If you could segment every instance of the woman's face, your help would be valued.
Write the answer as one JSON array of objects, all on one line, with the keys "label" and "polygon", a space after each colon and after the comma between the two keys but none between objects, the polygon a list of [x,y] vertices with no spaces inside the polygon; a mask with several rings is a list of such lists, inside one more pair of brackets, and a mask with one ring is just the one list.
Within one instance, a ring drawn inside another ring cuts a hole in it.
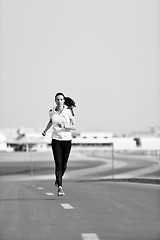
[{"label": "woman's face", "polygon": [[64,105],[64,101],[65,103],[64,97],[62,95],[58,95],[57,97],[56,95],[55,101],[58,107],[63,107]]}]

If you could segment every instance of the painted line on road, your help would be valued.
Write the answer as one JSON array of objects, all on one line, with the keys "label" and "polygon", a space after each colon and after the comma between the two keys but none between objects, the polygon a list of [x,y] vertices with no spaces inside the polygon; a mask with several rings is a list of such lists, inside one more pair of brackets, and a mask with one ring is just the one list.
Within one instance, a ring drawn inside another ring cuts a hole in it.
[{"label": "painted line on road", "polygon": [[71,204],[66,203],[65,204],[61,204],[61,206],[65,209],[73,209],[75,208],[70,205]]},{"label": "painted line on road", "polygon": [[49,196],[54,195],[54,193],[49,192],[45,194]]},{"label": "painted line on road", "polygon": [[38,187],[39,188],[36,188],[40,190],[45,188],[41,187]]},{"label": "painted line on road", "polygon": [[85,240],[99,240],[98,236],[96,235],[98,234],[92,233],[82,233],[84,234],[80,234],[82,235],[82,239]]}]

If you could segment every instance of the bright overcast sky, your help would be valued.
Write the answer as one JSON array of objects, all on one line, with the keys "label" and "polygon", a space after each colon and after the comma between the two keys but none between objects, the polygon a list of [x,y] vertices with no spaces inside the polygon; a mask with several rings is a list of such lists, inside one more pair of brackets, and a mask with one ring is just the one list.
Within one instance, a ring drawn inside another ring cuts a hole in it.
[{"label": "bright overcast sky", "polygon": [[77,131],[104,131],[116,134],[123,134],[138,130],[145,130],[151,126],[160,125],[160,78],[159,66],[160,62],[159,35],[159,1],[151,0],[29,0],[0,0],[0,110],[1,114],[0,121],[0,127],[45,127],[49,119],[48,112],[54,105],[54,95],[59,91],[75,100],[77,106],[75,110],[77,126]]}]

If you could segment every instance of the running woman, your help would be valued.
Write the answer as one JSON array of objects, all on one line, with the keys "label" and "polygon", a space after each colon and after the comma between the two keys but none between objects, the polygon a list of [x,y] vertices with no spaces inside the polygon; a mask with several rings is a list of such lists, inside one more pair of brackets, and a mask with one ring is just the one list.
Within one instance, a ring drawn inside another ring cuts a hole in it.
[{"label": "running woman", "polygon": [[49,115],[50,119],[45,129],[42,133],[43,136],[45,136],[47,131],[49,130],[52,125],[53,127],[52,135],[52,139],[51,143],[53,155],[55,163],[55,175],[56,177],[55,184],[58,188],[57,196],[61,196],[65,195],[64,190],[63,192],[62,178],[67,168],[67,164],[69,157],[71,149],[72,141],[72,136],[71,132],[76,129],[75,120],[73,109],[74,106],[75,108],[75,103],[72,98],[66,97],[63,93],[59,92],[55,96],[56,107],[53,108],[49,111]]}]

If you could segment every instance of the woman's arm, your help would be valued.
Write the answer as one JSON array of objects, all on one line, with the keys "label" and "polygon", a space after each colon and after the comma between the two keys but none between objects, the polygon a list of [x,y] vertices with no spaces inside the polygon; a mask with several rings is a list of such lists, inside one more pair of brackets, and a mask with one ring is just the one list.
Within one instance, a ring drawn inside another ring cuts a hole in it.
[{"label": "woman's arm", "polygon": [[47,125],[45,129],[42,133],[43,136],[47,135],[46,134],[46,133],[52,125],[52,120],[51,118]]},{"label": "woman's arm", "polygon": [[75,119],[73,118],[71,119],[70,120],[70,124],[69,125],[65,125],[64,128],[67,130],[76,130],[76,126]]}]

